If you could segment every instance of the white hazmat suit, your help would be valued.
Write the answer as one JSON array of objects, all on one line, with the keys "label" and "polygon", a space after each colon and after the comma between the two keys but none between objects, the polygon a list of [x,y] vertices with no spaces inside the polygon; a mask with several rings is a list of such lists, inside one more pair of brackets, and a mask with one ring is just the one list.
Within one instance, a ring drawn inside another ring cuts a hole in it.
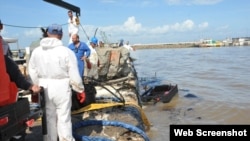
[{"label": "white hazmat suit", "polygon": [[28,68],[30,76],[33,82],[38,85],[44,87],[45,96],[46,104],[47,126],[48,133],[47,137],[47,141],[57,141],[57,135],[60,141],[74,141],[74,138],[72,136],[71,107],[72,104],[71,99],[71,85],[74,90],[80,93],[84,91],[84,87],[82,83],[82,80],[79,74],[77,66],[77,61],[74,53],[67,47],[63,46],[62,41],[56,38],[48,38],[41,39],[40,46],[35,49],[34,50],[30,59]]}]

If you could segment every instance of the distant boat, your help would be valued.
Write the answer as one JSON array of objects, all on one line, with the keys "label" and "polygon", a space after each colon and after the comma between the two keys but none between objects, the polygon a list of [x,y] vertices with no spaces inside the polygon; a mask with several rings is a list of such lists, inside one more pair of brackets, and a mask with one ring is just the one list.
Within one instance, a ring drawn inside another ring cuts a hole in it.
[{"label": "distant boat", "polygon": [[202,40],[200,44],[199,43],[199,47],[219,47],[223,46],[223,42],[219,41],[217,41],[210,39],[205,39],[207,40]]},{"label": "distant boat", "polygon": [[245,46],[249,45],[250,41],[250,39],[248,38],[239,38],[239,46]]}]

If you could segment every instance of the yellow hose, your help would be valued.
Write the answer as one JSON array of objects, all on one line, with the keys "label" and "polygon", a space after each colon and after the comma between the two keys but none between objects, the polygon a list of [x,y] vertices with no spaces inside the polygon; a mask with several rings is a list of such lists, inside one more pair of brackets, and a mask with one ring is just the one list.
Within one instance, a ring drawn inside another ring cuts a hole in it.
[{"label": "yellow hose", "polygon": [[146,116],[141,107],[131,102],[126,102],[125,104],[123,103],[93,103],[78,110],[72,111],[71,113],[72,115],[82,113],[88,111],[101,109],[111,107],[126,105],[128,106],[132,106],[138,109],[140,112],[143,122],[146,126],[146,130],[149,130],[150,129],[150,125],[149,121]]}]

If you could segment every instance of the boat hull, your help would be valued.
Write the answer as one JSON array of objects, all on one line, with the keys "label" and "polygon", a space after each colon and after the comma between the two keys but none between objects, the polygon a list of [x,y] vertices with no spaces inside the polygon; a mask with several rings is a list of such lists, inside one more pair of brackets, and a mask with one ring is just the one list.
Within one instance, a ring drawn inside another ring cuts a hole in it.
[{"label": "boat hull", "polygon": [[170,102],[173,97],[178,93],[178,85],[164,84],[163,85],[159,85],[154,87],[155,88],[152,88],[147,91],[142,96],[142,101],[144,102],[148,102],[153,100],[153,101],[157,102],[162,101],[160,102],[166,103]]}]

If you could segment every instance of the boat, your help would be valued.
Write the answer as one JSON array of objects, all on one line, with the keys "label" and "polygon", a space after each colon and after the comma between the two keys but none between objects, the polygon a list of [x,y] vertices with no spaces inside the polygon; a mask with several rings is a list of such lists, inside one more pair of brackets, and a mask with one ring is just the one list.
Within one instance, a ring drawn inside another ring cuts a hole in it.
[{"label": "boat", "polygon": [[153,101],[155,103],[160,101],[164,103],[169,103],[174,96],[178,93],[178,85],[176,84],[172,85],[174,84],[161,84],[163,85],[158,85],[150,88],[145,91],[142,95],[141,98],[143,102],[148,102]]},{"label": "boat", "polygon": [[202,39],[199,45],[199,47],[219,47],[224,46],[223,42],[210,39],[206,39],[204,40]]}]

